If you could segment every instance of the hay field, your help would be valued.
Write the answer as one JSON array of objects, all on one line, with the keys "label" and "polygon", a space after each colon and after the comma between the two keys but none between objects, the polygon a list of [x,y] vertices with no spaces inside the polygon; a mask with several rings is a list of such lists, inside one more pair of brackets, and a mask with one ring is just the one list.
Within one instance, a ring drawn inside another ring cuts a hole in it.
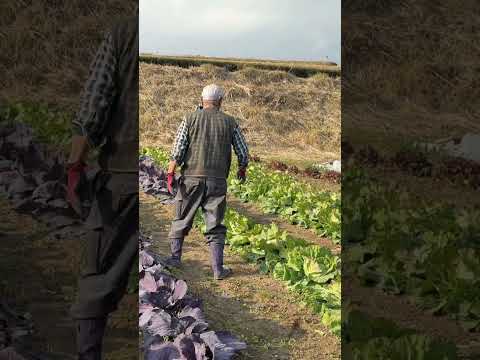
[{"label": "hay field", "polygon": [[238,118],[253,153],[271,159],[278,159],[299,163],[327,161],[340,157],[340,137],[341,127],[340,94],[341,82],[340,77],[332,77],[325,74],[318,74],[308,78],[300,78],[283,71],[269,71],[247,67],[234,72],[229,72],[224,68],[208,64],[190,68],[140,63],[140,137],[142,146],[158,146],[170,148],[173,142],[177,128],[185,114],[194,110],[196,105],[200,103],[200,95],[203,87],[210,83],[215,83],[224,87],[226,91],[223,107],[226,112]]},{"label": "hay field", "polygon": [[133,14],[137,1],[113,0],[102,1],[86,0],[52,1],[21,1],[5,0],[0,2],[0,102],[15,102],[42,103],[72,113],[78,109],[79,97],[88,73],[89,66],[106,31],[123,18],[125,14]]},{"label": "hay field", "polygon": [[480,115],[478,78],[480,49],[478,45],[478,22],[479,14],[478,0],[464,0],[459,7],[459,1],[375,0],[359,1],[347,0],[342,2],[342,39],[343,101],[342,105],[343,133],[352,142],[374,143],[377,139],[383,139],[383,145],[387,146],[403,139],[424,140],[463,135],[467,131],[480,132]]}]

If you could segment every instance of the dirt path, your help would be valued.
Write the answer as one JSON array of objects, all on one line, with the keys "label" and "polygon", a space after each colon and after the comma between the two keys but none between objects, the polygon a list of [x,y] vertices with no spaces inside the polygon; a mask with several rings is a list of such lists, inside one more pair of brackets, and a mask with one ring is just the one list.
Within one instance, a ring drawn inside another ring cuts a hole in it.
[{"label": "dirt path", "polygon": [[360,310],[374,317],[382,317],[393,321],[397,324],[402,327],[414,329],[421,333],[429,335],[435,338],[445,339],[453,342],[458,346],[460,354],[465,358],[477,359],[480,358],[480,343],[478,333],[470,333],[463,330],[459,323],[444,316],[434,316],[419,308],[406,296],[396,296],[387,294],[381,290],[376,288],[362,286],[352,278],[343,280],[342,293],[342,298],[347,300]]},{"label": "dirt path", "polygon": [[[2,280],[0,290],[0,297],[21,313],[27,312],[31,314],[36,329],[31,346],[33,350],[48,352],[51,359],[75,359],[75,326],[69,315],[69,308],[73,299],[76,285],[77,266],[79,259],[79,243],[74,240],[78,237],[58,239],[53,233],[49,233],[44,227],[29,216],[19,214],[13,211],[5,200],[0,197],[0,240],[2,244],[2,256],[0,260],[0,269],[2,273]],[[138,315],[137,295],[133,294],[125,297],[119,309],[110,320],[104,346],[106,360],[123,359],[132,359],[138,352],[138,334],[136,330]]]},{"label": "dirt path", "polygon": [[290,224],[275,214],[266,214],[260,210],[258,206],[252,203],[245,203],[233,196],[229,195],[228,200],[228,206],[234,209],[240,213],[250,218],[260,224],[267,224],[275,223],[282,230],[286,231],[289,235],[306,240],[307,241],[314,244],[329,248],[335,253],[340,253],[341,248],[340,244],[336,245],[328,238],[318,236],[311,230],[303,228],[299,226]]},{"label": "dirt path", "polygon": [[[254,265],[247,264],[240,258],[230,253],[226,254],[226,265],[233,269],[234,277],[220,282],[212,281],[208,250],[200,234],[193,230],[185,242],[183,261],[183,268],[175,271],[175,276],[186,280],[191,291],[203,300],[206,316],[212,328],[217,330],[226,329],[243,338],[248,343],[248,349],[242,353],[240,359],[296,359],[301,360],[340,359],[340,343],[338,338],[328,332],[315,314],[297,304],[298,300],[279,282],[266,275],[260,274]],[[141,195],[140,219],[142,229],[153,236],[155,248],[161,255],[169,254],[169,246],[166,236],[173,213],[173,207],[162,205],[151,196]]]}]

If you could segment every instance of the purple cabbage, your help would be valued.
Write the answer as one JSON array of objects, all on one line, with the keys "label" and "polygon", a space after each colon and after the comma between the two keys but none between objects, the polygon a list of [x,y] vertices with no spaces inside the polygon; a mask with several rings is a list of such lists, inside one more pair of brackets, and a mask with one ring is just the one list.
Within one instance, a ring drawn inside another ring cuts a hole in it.
[{"label": "purple cabbage", "polygon": [[210,331],[201,307],[201,301],[188,295],[188,287],[185,281],[173,277],[159,261],[159,257],[147,250],[151,243],[150,238],[140,234],[139,240],[141,248],[139,266],[140,275],[139,308],[139,328],[143,331],[144,341],[143,347],[146,360],[172,359],[197,360],[209,360],[213,359],[224,360],[230,359],[240,351],[246,348],[246,344],[238,339],[230,333],[225,331],[219,332]]},{"label": "purple cabbage", "polygon": [[[0,191],[5,192],[10,200],[15,210],[30,214],[49,227],[56,228],[62,228],[74,224],[77,217],[65,200],[66,193],[65,156],[58,149],[52,150],[35,139],[32,129],[28,125],[20,123],[14,123],[0,128]],[[88,207],[86,201],[83,206]]]},{"label": "purple cabbage", "polygon": [[215,331],[208,331],[210,332],[205,332],[200,335],[201,339],[205,342],[212,352],[214,360],[228,360],[232,358],[237,352],[246,348],[246,344],[238,339],[230,333],[225,331],[213,332]]},{"label": "purple cabbage", "polygon": [[167,183],[167,178],[166,174],[164,170],[159,168],[154,164],[154,160],[148,156],[141,156],[139,160],[139,186],[141,190],[147,194],[157,197],[161,202],[166,203],[171,203],[173,200],[172,195],[168,192]]},{"label": "purple cabbage", "polygon": [[152,345],[145,353],[145,360],[176,360],[180,359],[180,352],[176,345],[172,343],[163,343],[158,345]]}]

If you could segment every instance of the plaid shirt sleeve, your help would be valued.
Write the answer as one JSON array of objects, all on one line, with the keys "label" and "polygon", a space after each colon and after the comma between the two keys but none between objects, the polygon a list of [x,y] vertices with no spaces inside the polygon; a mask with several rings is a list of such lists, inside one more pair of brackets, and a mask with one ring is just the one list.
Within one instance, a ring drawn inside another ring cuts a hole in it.
[{"label": "plaid shirt sleeve", "polygon": [[186,119],[184,119],[178,129],[174,144],[172,150],[170,160],[176,161],[177,165],[181,166],[183,164],[186,152],[188,148],[189,143],[188,132],[188,128]]},{"label": "plaid shirt sleeve", "polygon": [[239,126],[237,125],[234,130],[232,142],[234,150],[237,156],[238,160],[239,167],[247,167],[249,160],[249,152],[247,144],[243,134]]},{"label": "plaid shirt sleeve", "polygon": [[90,67],[89,76],[83,91],[80,108],[75,118],[72,123],[72,131],[74,135],[81,135],[86,137],[91,145],[95,147],[101,145],[105,138],[104,131],[109,118],[108,113],[109,108],[115,96],[115,87],[114,76],[117,65],[113,43],[112,34],[107,34],[97,52],[95,58]]}]

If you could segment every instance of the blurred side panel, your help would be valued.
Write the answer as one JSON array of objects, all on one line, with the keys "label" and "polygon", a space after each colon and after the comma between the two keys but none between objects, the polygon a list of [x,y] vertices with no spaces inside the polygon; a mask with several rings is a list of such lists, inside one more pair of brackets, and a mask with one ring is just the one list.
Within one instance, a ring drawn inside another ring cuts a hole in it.
[{"label": "blurred side panel", "polygon": [[0,358],[39,359],[75,359],[81,353],[86,359],[102,352],[105,359],[132,359],[137,357],[138,341],[138,278],[137,273],[138,241],[136,233],[138,226],[137,154],[138,148],[138,2],[121,0],[105,1],[7,1],[0,2],[0,219],[0,269],[2,276],[0,287]]},{"label": "blurred side panel", "polygon": [[477,288],[480,277],[480,229],[479,225],[480,147],[478,64],[476,60],[480,54],[477,26],[480,18],[478,3],[474,1],[402,1],[343,1],[342,18],[342,155],[344,167],[342,186],[342,281],[343,357],[359,359],[382,358],[411,358],[475,359],[480,356],[480,348],[477,341],[480,329],[480,293]]}]

